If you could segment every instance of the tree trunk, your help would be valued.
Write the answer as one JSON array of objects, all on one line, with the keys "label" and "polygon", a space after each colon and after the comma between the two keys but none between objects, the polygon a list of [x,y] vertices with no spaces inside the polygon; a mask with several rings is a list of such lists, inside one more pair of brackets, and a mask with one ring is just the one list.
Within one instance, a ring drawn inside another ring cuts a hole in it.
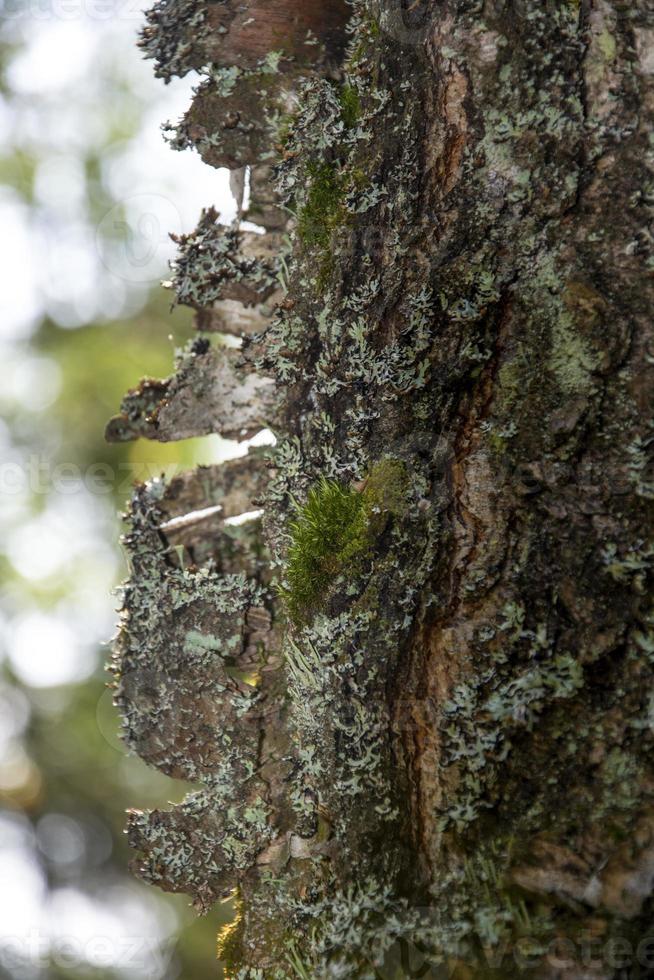
[{"label": "tree trunk", "polygon": [[[201,910],[232,893],[239,915],[221,947],[228,977],[249,978],[539,977],[572,980],[654,976],[654,774],[652,763],[654,624],[653,452],[650,206],[654,201],[651,144],[654,7],[646,0],[354,0],[347,20],[341,3],[307,4],[300,24],[291,3],[206,4],[159,0],[142,43],[164,77],[203,65],[204,80],[172,143],[196,146],[208,164],[250,168],[249,218],[267,229],[258,238],[206,212],[196,233],[183,239],[171,279],[179,300],[195,307],[202,336],[183,353],[173,378],[131,391],[108,431],[113,438],[183,438],[216,430],[243,439],[267,424],[278,438],[275,450],[136,489],[127,544],[132,566],[116,653],[117,696],[129,745],[162,771],[201,782],[203,788],[169,812],[131,814],[129,831],[142,877],[168,890],[188,892]],[[241,350],[220,346],[225,332],[245,336]]]}]

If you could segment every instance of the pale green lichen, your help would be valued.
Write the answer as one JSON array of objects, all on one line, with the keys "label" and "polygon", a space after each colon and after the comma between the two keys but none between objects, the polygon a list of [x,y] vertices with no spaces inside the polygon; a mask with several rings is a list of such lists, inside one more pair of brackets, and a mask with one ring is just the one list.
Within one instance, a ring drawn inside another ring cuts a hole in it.
[{"label": "pale green lichen", "polygon": [[597,368],[597,359],[575,326],[572,320],[565,312],[561,311],[553,323],[551,341],[551,349],[548,365],[555,375],[562,389],[567,393],[585,393],[591,388],[593,371]]}]

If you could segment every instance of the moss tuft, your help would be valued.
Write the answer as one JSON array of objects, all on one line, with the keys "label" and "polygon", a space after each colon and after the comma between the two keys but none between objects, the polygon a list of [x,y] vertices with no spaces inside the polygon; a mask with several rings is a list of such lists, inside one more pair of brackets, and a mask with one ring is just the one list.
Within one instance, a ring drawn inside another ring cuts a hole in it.
[{"label": "moss tuft", "polygon": [[343,198],[344,192],[342,176],[334,166],[326,163],[310,164],[307,170],[311,182],[305,203],[298,216],[298,233],[304,245],[326,249],[330,244],[332,232],[342,223],[344,216]]},{"label": "moss tuft", "polygon": [[404,514],[409,483],[405,465],[400,461],[384,458],[372,466],[361,491],[347,487],[323,477],[309,493],[305,504],[298,508],[298,517],[290,526],[291,539],[286,572],[286,586],[279,588],[291,618],[298,625],[306,622],[337,577],[345,573],[355,575],[361,563],[369,553],[375,540],[384,531],[389,513]]},{"label": "moss tuft", "polygon": [[339,100],[341,105],[342,117],[345,126],[349,129],[353,129],[359,120],[362,112],[361,103],[357,90],[352,85],[344,85],[339,92]]},{"label": "moss tuft", "polygon": [[302,623],[337,576],[349,569],[353,569],[369,547],[368,518],[362,494],[323,477],[309,493],[305,504],[298,508],[298,517],[290,526],[292,541],[289,551],[286,574],[287,586],[280,589],[293,622]]}]

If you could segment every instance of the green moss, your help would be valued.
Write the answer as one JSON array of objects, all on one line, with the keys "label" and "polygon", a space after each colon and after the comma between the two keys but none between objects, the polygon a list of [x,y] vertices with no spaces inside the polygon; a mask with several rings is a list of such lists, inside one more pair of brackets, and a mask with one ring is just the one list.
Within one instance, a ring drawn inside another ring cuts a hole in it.
[{"label": "green moss", "polygon": [[287,142],[296,117],[296,113],[287,112],[279,114],[276,124],[276,137],[275,141],[279,147],[283,147]]},{"label": "green moss", "polygon": [[565,393],[575,394],[588,392],[592,385],[592,373],[597,367],[597,359],[587,343],[576,328],[570,316],[563,310],[552,326],[552,345],[548,365],[555,375],[560,386]]},{"label": "green moss", "polygon": [[381,37],[381,28],[378,20],[372,17],[368,17],[366,20],[366,24],[369,33],[373,38],[378,39]]},{"label": "green moss", "polygon": [[303,245],[325,249],[329,246],[333,231],[344,221],[344,208],[343,204],[344,190],[342,176],[334,166],[326,163],[310,164],[307,170],[311,182],[305,203],[298,216],[298,233]]},{"label": "green moss", "polygon": [[496,390],[499,406],[503,412],[509,412],[513,407],[531,380],[529,362],[524,350],[520,347],[515,355],[502,364],[498,373]]},{"label": "green moss", "polygon": [[361,563],[370,552],[375,540],[384,529],[389,513],[401,514],[405,511],[409,481],[404,464],[397,460],[383,459],[372,467],[361,491],[323,478],[310,490],[305,505],[297,507],[298,517],[290,526],[291,541],[286,570],[286,585],[279,588],[291,618],[297,625],[305,622],[315,610],[336,579],[343,574],[356,575]]},{"label": "green moss", "polygon": [[281,589],[291,618],[297,623],[304,621],[339,574],[355,566],[368,549],[368,520],[362,493],[321,477],[318,484],[310,490],[305,504],[298,508],[298,517],[290,526],[292,542],[289,550],[286,574],[287,586]]},{"label": "green moss", "polygon": [[615,60],[617,49],[616,38],[606,29],[604,29],[597,39],[598,46],[603,56],[607,62],[612,62]]},{"label": "green moss", "polygon": [[358,92],[353,86],[346,85],[341,88],[339,95],[339,100],[341,104],[343,121],[347,128],[351,129],[355,127],[361,116],[361,104]]}]

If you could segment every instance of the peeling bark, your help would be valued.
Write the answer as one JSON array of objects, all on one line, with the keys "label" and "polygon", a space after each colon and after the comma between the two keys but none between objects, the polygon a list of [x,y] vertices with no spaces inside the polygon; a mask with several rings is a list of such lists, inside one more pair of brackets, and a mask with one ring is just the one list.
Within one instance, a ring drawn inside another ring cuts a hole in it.
[{"label": "peeling bark", "polygon": [[107,426],[106,435],[109,441],[128,441],[141,437],[168,442],[219,432],[228,438],[249,439],[268,424],[271,416],[272,394],[270,380],[243,371],[239,364],[238,352],[206,348],[199,341],[194,346],[181,360],[176,373],[167,380],[159,382],[148,381],[126,395],[122,403],[120,415],[113,418]]}]

